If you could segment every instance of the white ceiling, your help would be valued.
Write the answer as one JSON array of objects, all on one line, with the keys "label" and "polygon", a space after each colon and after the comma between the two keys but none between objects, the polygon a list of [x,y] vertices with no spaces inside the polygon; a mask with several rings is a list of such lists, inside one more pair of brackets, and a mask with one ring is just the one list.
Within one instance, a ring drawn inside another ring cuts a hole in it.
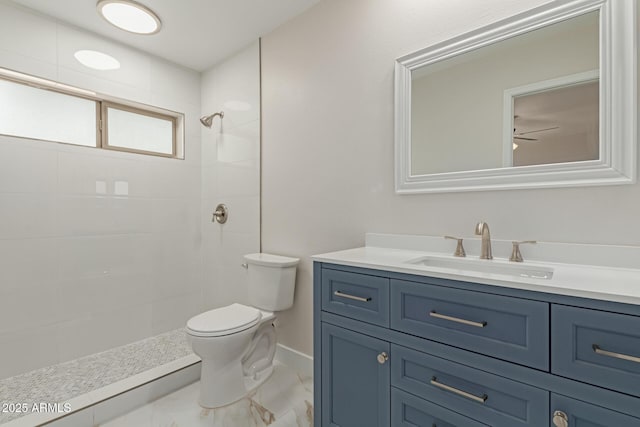
[{"label": "white ceiling", "polygon": [[162,30],[156,35],[134,35],[113,27],[98,15],[96,8],[97,0],[12,0],[16,3],[69,23],[161,57],[195,70],[202,71],[268,33],[320,0],[136,0],[151,9],[159,16],[163,24]]}]

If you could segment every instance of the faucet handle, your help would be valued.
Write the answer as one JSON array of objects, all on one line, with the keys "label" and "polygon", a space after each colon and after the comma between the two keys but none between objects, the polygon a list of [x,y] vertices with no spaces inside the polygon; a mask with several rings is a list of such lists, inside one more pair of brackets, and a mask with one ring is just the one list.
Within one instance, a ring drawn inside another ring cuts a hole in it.
[{"label": "faucet handle", "polygon": [[457,246],[455,252],[454,251],[454,256],[459,257],[466,257],[466,254],[463,245],[463,238],[453,237],[455,236],[447,236],[449,235],[443,237],[446,239],[455,240],[457,240]]},{"label": "faucet handle", "polygon": [[523,244],[534,244],[538,242],[530,240],[529,240],[527,241],[513,241],[512,243],[513,247],[511,255],[509,259],[509,261],[516,262],[522,262],[524,261],[522,255],[520,251],[520,245]]}]

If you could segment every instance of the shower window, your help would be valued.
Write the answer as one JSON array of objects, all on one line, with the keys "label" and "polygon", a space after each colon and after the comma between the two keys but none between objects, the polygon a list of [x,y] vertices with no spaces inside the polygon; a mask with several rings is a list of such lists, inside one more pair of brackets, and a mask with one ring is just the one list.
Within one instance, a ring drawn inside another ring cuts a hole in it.
[{"label": "shower window", "polygon": [[98,120],[97,116],[99,105],[96,101],[52,91],[29,86],[5,80],[0,80],[0,134],[33,139],[96,147],[98,138],[97,131]]},{"label": "shower window", "polygon": [[176,153],[175,139],[176,118],[164,115],[104,102],[102,106],[102,135],[104,143],[104,148],[126,151],[140,152],[174,157]]},{"label": "shower window", "polygon": [[184,117],[180,114],[155,108],[125,105],[126,101],[116,102],[102,98],[98,94],[39,78],[25,75],[0,68],[0,135],[77,145],[175,158],[182,158],[178,131]]}]

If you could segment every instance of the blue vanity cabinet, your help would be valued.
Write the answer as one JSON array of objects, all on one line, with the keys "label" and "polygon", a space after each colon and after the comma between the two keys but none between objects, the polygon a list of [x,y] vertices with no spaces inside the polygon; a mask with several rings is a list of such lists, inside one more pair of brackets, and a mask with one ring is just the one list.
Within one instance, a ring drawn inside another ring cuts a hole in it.
[{"label": "blue vanity cabinet", "polygon": [[319,427],[640,427],[640,307],[631,305],[379,270],[314,262],[314,424]]},{"label": "blue vanity cabinet", "polygon": [[390,365],[387,361],[391,346],[388,342],[325,323],[322,327],[322,403],[322,427],[390,427]]}]

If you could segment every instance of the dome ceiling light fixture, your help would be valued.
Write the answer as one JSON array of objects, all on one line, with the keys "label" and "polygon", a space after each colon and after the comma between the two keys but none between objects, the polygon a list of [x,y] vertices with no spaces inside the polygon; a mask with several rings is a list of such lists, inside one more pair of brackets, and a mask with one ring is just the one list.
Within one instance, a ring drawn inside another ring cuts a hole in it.
[{"label": "dome ceiling light fixture", "polygon": [[141,4],[131,0],[99,0],[97,4],[97,9],[100,15],[109,23],[121,29],[135,34],[150,35],[159,32],[162,24],[160,19],[152,10]]}]

